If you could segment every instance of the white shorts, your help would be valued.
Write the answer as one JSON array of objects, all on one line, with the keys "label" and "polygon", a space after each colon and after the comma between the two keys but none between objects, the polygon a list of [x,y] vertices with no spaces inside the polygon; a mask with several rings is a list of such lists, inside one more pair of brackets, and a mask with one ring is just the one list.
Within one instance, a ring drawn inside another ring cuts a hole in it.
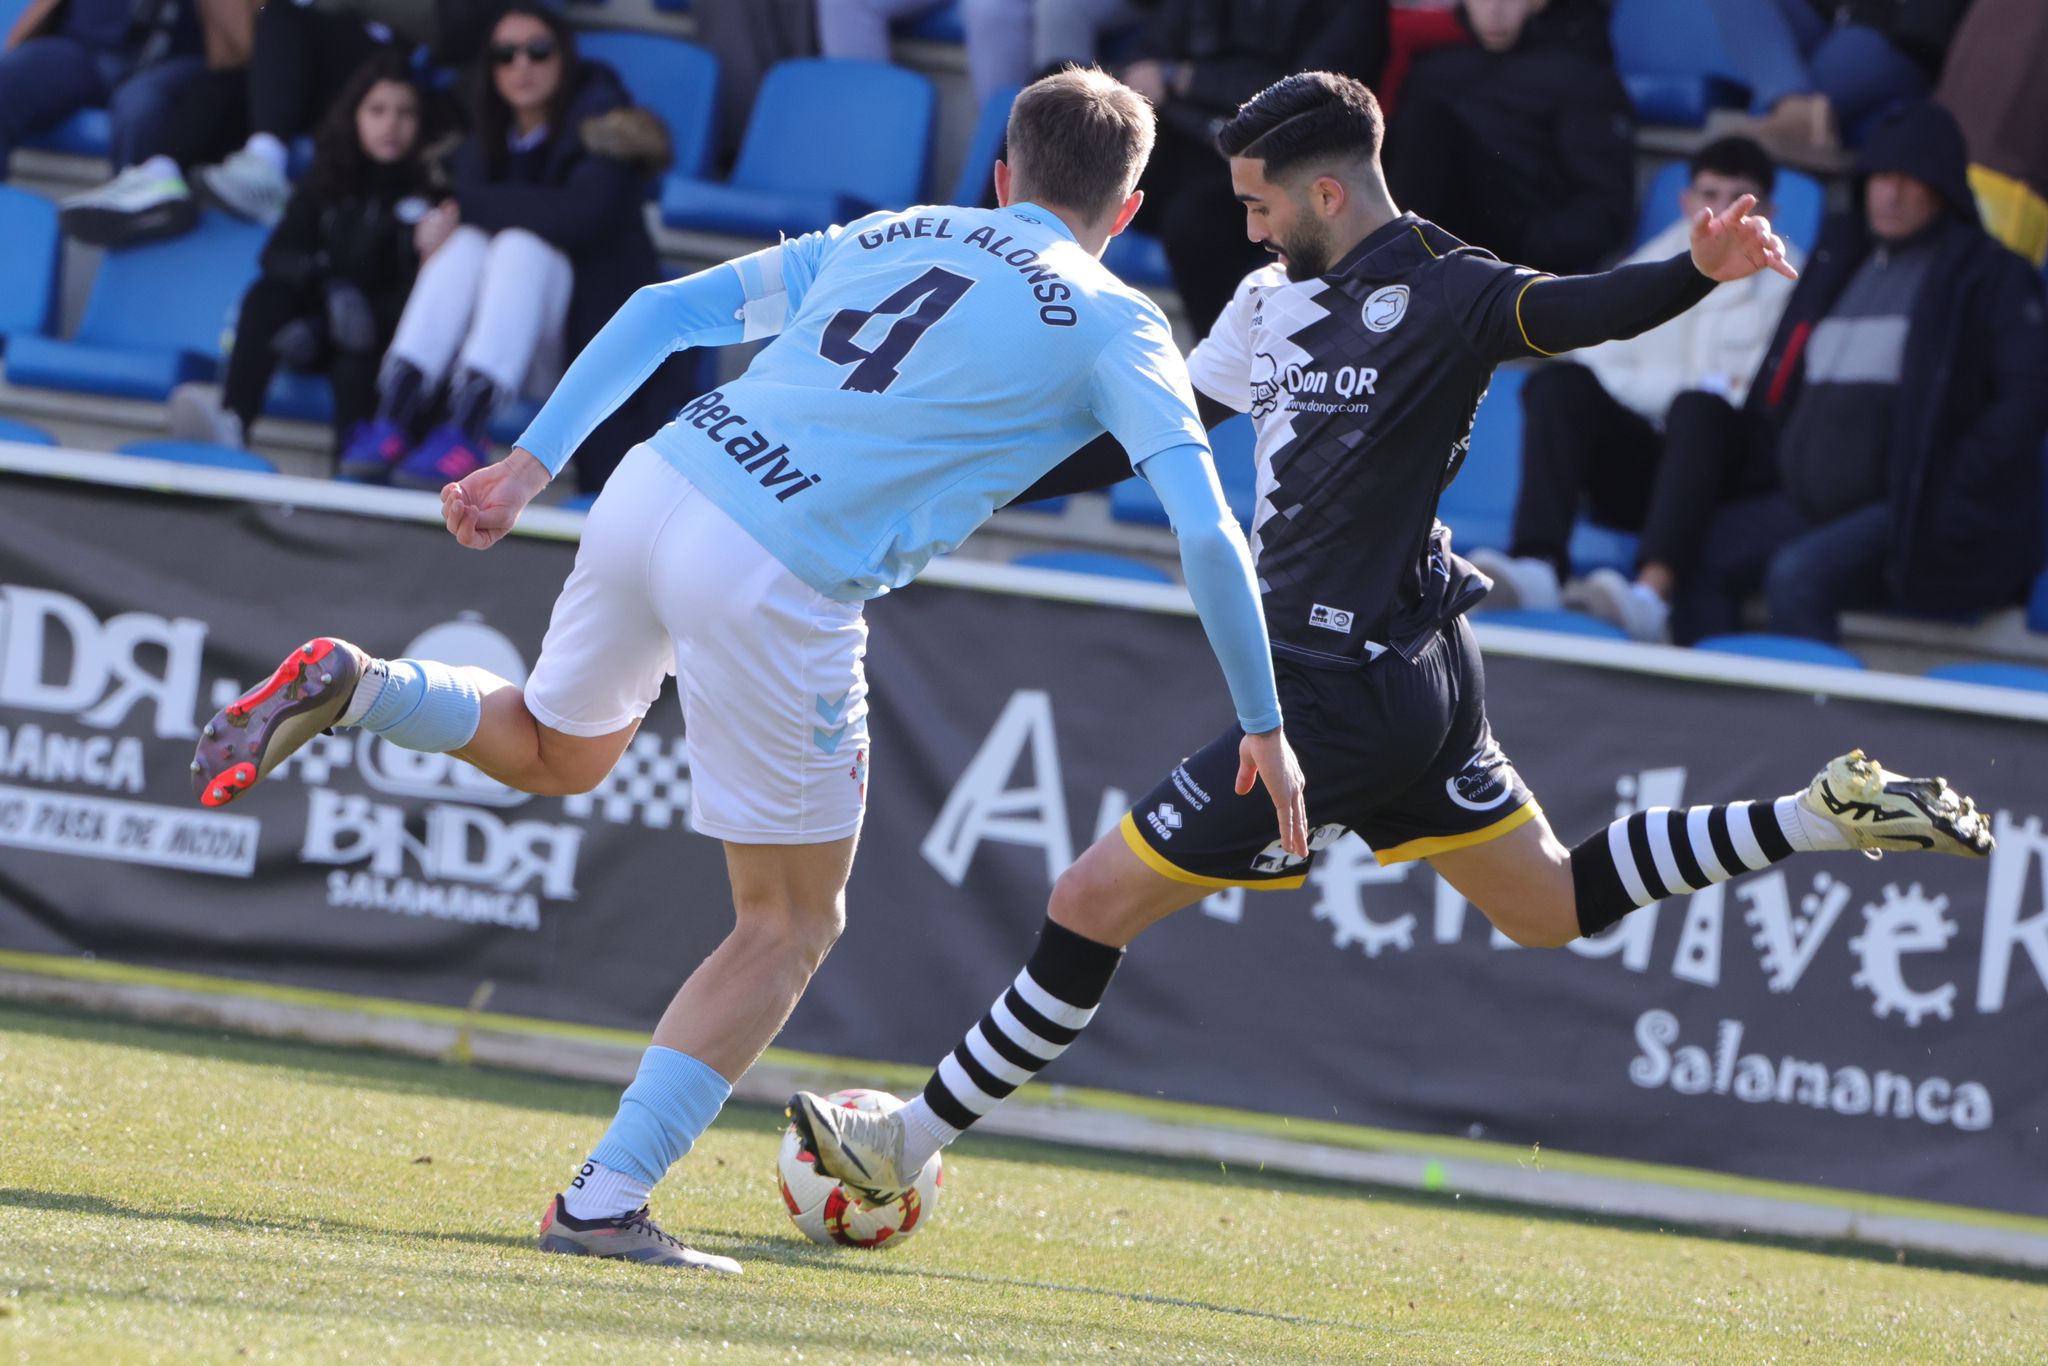
[{"label": "white shorts", "polygon": [[575,564],[555,604],[541,654],[524,689],[527,708],[543,726],[580,738],[611,734],[644,717],[669,673],[678,675],[691,780],[693,827],[705,835],[739,843],[796,844],[829,842],[858,832],[864,810],[868,743],[864,658],[867,635],[861,604],[830,600],[799,580],[649,446],[632,448],[608,481],[589,515]]}]

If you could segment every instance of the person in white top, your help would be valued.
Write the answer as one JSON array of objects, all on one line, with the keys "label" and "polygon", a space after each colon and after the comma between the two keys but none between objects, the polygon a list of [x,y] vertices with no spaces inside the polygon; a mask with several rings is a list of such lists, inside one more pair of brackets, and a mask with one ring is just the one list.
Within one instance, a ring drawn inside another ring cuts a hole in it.
[{"label": "person in white top", "polygon": [[[1496,581],[1491,606],[1558,607],[1570,572],[1567,544],[1582,509],[1599,526],[1645,533],[1643,572],[1636,583],[1608,568],[1571,587],[1570,600],[1645,640],[1664,637],[1669,583],[1659,585],[1650,526],[1663,453],[1677,428],[1681,438],[1695,408],[1740,407],[1789,295],[1792,281],[1768,270],[1716,290],[1697,306],[1642,335],[1589,348],[1532,374],[1521,393],[1525,416],[1522,480],[1508,553],[1485,549],[1470,552],[1471,561]],[[1629,262],[1663,260],[1684,248],[1690,222],[1704,206],[1718,213],[1744,194],[1754,194],[1767,217],[1776,171],[1767,153],[1751,139],[1729,136],[1695,152],[1673,222],[1630,255]]]}]

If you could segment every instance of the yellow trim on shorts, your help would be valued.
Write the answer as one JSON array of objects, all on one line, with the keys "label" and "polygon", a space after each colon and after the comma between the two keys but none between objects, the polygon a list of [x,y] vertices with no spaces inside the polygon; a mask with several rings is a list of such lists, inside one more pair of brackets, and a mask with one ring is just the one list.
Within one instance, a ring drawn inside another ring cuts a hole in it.
[{"label": "yellow trim on shorts", "polygon": [[1524,343],[1530,350],[1544,357],[1553,357],[1559,353],[1550,352],[1536,346],[1529,337],[1522,316],[1522,299],[1534,284],[1553,277],[1545,275],[1537,275],[1529,280],[1518,293],[1515,302],[1515,314],[1517,325]]},{"label": "yellow trim on shorts", "polygon": [[1375,851],[1375,859],[1382,866],[1428,858],[1436,855],[1479,845],[1506,835],[1534,818],[1541,810],[1534,798],[1496,822],[1477,830],[1455,835],[1418,838],[1388,849]]},{"label": "yellow trim on shorts", "polygon": [[1216,888],[1242,887],[1254,890],[1282,890],[1299,888],[1305,883],[1306,872],[1287,878],[1248,880],[1219,878],[1193,873],[1172,863],[1149,844],[1137,828],[1134,813],[1128,811],[1117,826],[1129,848],[1151,870],[1174,882],[1201,887]]}]

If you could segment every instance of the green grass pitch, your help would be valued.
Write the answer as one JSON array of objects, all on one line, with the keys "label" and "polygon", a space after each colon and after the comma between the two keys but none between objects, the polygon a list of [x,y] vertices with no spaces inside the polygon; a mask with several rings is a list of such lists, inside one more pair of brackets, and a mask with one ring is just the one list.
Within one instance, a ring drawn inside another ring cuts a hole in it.
[{"label": "green grass pitch", "polygon": [[616,1099],[612,1087],[0,1006],[0,1360],[798,1360],[1526,1362],[2038,1362],[2048,1357],[2048,1280],[1773,1242],[1731,1240],[1263,1174],[971,1138],[955,1149],[937,1221],[901,1248],[876,1254],[812,1248],[787,1223],[773,1185],[780,1114],[735,1106],[656,1196],[656,1212],[676,1234],[746,1263],[739,1279],[539,1255],[531,1239],[543,1203],[593,1142]]}]

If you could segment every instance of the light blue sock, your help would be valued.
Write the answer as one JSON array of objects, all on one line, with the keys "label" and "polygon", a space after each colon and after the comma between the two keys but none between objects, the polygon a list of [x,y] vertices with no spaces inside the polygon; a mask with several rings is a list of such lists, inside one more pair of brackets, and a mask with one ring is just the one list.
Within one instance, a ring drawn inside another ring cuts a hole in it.
[{"label": "light blue sock", "polygon": [[362,728],[378,734],[400,747],[425,752],[445,752],[462,747],[473,738],[481,721],[481,699],[467,672],[436,661],[399,659],[387,661],[388,677],[361,723]]},{"label": "light blue sock", "polygon": [[632,1084],[624,1091],[616,1117],[590,1156],[590,1161],[635,1176],[651,1187],[685,1154],[716,1117],[733,1089],[724,1077],[703,1062],[676,1050],[656,1045],[646,1049]]}]

